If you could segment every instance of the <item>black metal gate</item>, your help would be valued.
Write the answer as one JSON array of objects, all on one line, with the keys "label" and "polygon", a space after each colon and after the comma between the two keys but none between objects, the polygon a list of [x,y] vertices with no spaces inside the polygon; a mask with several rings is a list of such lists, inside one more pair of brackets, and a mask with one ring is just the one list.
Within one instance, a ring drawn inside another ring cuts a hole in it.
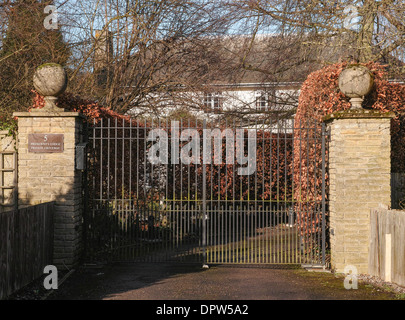
[{"label": "black metal gate", "polygon": [[197,262],[209,264],[325,264],[326,236],[326,141],[325,126],[316,122],[304,123],[277,120],[260,123],[256,121],[242,124],[226,123],[222,126],[196,121],[175,121],[141,122],[125,119],[100,119],[89,126],[87,184],[88,189],[85,222],[86,260],[141,261],[164,261]]}]

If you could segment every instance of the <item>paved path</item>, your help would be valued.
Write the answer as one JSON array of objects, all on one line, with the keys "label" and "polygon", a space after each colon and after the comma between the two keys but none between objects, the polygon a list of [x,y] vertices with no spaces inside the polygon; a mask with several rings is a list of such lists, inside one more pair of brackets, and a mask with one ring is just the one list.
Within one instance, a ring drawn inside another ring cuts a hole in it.
[{"label": "paved path", "polygon": [[213,266],[208,269],[203,269],[197,265],[149,264],[134,264],[117,264],[105,266],[98,268],[81,268],[74,273],[48,298],[52,300],[68,299],[73,300],[181,300],[311,300],[346,299],[350,300],[361,299],[392,299],[394,295],[379,291],[368,285],[360,284],[358,290],[345,290],[342,278],[329,273],[309,272],[303,269],[290,269],[235,267]]}]

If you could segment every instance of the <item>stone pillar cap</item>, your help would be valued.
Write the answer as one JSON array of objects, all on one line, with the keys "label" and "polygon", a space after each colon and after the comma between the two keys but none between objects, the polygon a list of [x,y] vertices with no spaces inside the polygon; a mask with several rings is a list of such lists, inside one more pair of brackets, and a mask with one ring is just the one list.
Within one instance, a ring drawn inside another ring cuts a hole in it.
[{"label": "stone pillar cap", "polygon": [[383,112],[373,109],[348,109],[350,110],[338,111],[334,112],[328,115],[323,117],[322,121],[325,122],[330,122],[334,120],[343,119],[364,119],[371,118],[375,119],[379,118],[384,119],[389,118],[391,119],[396,117],[395,113],[391,111],[387,112]]}]

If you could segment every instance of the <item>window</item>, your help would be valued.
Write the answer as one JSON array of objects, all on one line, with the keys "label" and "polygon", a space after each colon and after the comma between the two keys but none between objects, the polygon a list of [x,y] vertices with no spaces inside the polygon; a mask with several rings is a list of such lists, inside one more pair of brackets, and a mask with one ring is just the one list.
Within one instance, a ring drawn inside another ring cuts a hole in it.
[{"label": "window", "polygon": [[256,91],[255,95],[255,99],[256,109],[259,112],[263,112],[270,111],[273,104],[273,99],[275,98],[275,94],[273,90],[273,92],[265,91]]},{"label": "window", "polygon": [[222,108],[222,100],[223,102],[222,94],[220,93],[206,93],[205,92],[203,101],[204,109],[207,112],[219,112]]}]

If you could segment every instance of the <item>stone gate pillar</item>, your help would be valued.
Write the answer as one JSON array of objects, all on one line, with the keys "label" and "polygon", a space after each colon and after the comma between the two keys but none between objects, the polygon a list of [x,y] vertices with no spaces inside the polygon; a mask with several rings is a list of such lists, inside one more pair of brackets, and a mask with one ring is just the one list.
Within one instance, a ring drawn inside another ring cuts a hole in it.
[{"label": "stone gate pillar", "polygon": [[329,146],[329,197],[330,229],[331,261],[332,268],[339,272],[344,272],[345,267],[351,265],[357,268],[358,273],[368,273],[368,261],[370,222],[370,213],[372,208],[376,208],[381,204],[388,206],[391,202],[390,177],[391,164],[390,143],[390,121],[394,114],[388,113],[382,114],[378,112],[362,110],[356,111],[351,110],[346,112],[334,113],[327,118],[327,124],[330,129],[331,136]]},{"label": "stone gate pillar", "polygon": [[48,99],[48,104],[42,109],[35,110],[31,112],[20,112],[14,113],[18,120],[18,189],[19,207],[28,206],[51,201],[55,201],[54,225],[54,264],[59,268],[70,268],[76,265],[79,261],[82,245],[81,241],[83,208],[82,197],[82,171],[76,170],[75,161],[75,153],[76,145],[83,141],[83,116],[76,112],[66,112],[62,109],[57,108],[53,103],[55,99]]},{"label": "stone gate pillar", "polygon": [[[391,166],[391,146],[390,123],[394,113],[382,113],[375,110],[368,110],[361,108],[361,98],[356,98],[350,110],[331,114],[324,119],[330,131],[329,156],[329,196],[331,267],[337,272],[343,273],[346,266],[355,266],[358,273],[368,273],[369,238],[370,228],[370,210],[381,205],[389,206],[391,202],[390,178]],[[356,90],[350,87],[351,92]],[[353,96],[348,95],[353,101]],[[367,94],[363,92],[360,96]]]}]

